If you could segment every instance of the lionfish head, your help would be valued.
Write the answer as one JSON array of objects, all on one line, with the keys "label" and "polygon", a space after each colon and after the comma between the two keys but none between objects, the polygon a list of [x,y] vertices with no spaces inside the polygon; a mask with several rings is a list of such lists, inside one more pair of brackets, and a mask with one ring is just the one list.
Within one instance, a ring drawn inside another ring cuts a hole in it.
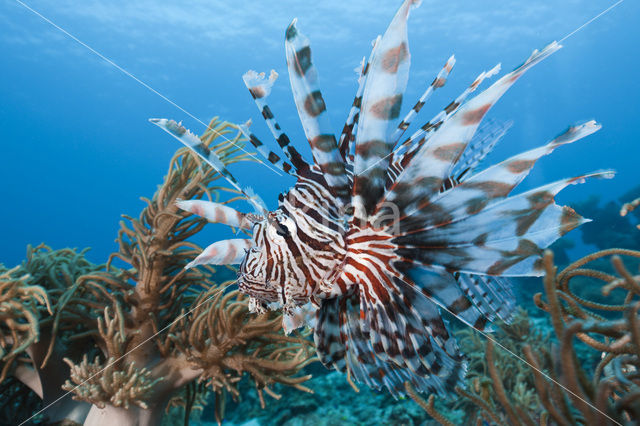
[{"label": "lionfish head", "polygon": [[296,234],[297,228],[294,220],[279,210],[274,212],[269,212],[262,220],[254,222],[253,231],[253,246],[247,250],[238,270],[238,284],[240,291],[254,298],[263,305],[274,303],[280,306],[300,303],[307,300],[299,295],[291,292],[290,288],[296,288],[299,280],[289,262],[295,262],[295,257],[290,250],[294,244],[293,239]]}]

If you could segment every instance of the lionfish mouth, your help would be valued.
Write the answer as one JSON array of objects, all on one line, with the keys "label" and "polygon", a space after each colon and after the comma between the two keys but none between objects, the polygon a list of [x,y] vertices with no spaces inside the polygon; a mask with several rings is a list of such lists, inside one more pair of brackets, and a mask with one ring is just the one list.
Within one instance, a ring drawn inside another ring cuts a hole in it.
[{"label": "lionfish mouth", "polygon": [[237,281],[238,287],[241,292],[250,296],[268,303],[277,302],[279,300],[277,291],[272,290],[273,287],[269,281],[256,280],[249,277],[245,274],[239,273]]}]

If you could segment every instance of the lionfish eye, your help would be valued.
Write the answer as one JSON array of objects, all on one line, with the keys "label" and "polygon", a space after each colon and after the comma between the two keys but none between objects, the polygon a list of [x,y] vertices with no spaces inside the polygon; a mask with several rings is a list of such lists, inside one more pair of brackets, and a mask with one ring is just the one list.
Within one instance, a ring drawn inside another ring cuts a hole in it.
[{"label": "lionfish eye", "polygon": [[290,236],[290,233],[288,228],[283,224],[277,222],[275,223],[276,233],[279,235],[283,237],[287,237]]}]

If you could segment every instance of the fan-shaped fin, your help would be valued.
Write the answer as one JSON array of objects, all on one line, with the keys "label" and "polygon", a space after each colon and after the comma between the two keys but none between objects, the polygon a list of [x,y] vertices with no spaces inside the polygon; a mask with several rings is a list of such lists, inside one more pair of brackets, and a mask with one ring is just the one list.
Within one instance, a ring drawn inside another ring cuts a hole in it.
[{"label": "fan-shaped fin", "polygon": [[449,191],[435,195],[432,199],[405,212],[407,216],[417,215],[425,219],[422,225],[429,225],[429,217],[436,217],[433,212],[446,212],[449,216],[460,218],[467,214],[471,214],[491,202],[508,196],[511,192],[529,173],[539,158],[550,154],[559,146],[572,143],[596,132],[602,127],[593,120],[582,124],[571,127],[546,145],[521,153],[488,168],[470,177],[455,187],[455,192]]},{"label": "fan-shaped fin", "polygon": [[480,126],[467,147],[459,159],[452,168],[448,175],[454,179],[457,184],[469,178],[478,166],[489,153],[493,150],[496,145],[509,129],[512,125],[512,121],[504,122],[499,122],[495,120],[491,120]]},{"label": "fan-shaped fin", "polygon": [[425,267],[413,267],[407,273],[413,283],[420,288],[421,292],[428,298],[434,298],[440,302],[449,312],[455,315],[470,326],[483,331],[487,326],[488,320],[472,301],[467,294],[462,291],[453,275],[446,271],[441,269],[432,269]]},{"label": "fan-shaped fin", "polygon": [[[613,171],[603,171],[563,180],[534,189],[521,194],[490,203],[477,211],[456,217],[448,216],[444,211],[439,217],[439,222],[407,233],[393,240],[402,247],[398,250],[398,255],[408,258],[412,258],[427,265],[438,265],[449,270],[478,274],[484,274],[498,276],[539,276],[542,272],[539,256],[543,250],[561,236],[588,220],[581,217],[572,208],[559,206],[554,203],[554,196],[568,185],[582,182],[589,177],[612,178]],[[450,192],[454,193],[458,187],[454,187]]]},{"label": "fan-shaped fin", "polygon": [[[362,305],[369,303],[356,293],[351,296],[322,300],[318,314],[314,339],[320,359],[327,366],[333,365],[338,371],[344,371],[348,368],[355,380],[377,389],[385,386],[395,398],[404,395],[403,383],[409,381],[420,391],[444,394],[451,391],[455,385],[459,385],[465,373],[466,367],[457,354],[454,360],[442,349],[454,350],[455,343],[451,338],[444,343],[440,336],[431,335],[432,330],[423,326],[429,324],[428,315],[437,315],[435,305],[428,305],[428,300],[414,293],[411,297],[416,296],[414,309],[405,307],[402,311],[393,314],[394,321],[399,321],[398,326],[392,330],[381,328],[388,324],[390,311],[378,312],[376,321],[372,323],[361,315]],[[385,333],[385,339],[395,339],[390,346],[401,353],[392,352],[394,360],[400,361],[400,365],[393,361],[383,349],[381,340],[374,340],[378,333]],[[394,303],[400,300],[400,295],[396,294]],[[426,313],[424,318],[419,315],[418,311]]]},{"label": "fan-shaped fin", "polygon": [[316,326],[314,330],[314,341],[319,359],[326,367],[333,366],[339,371],[344,371],[346,349],[340,335],[340,297],[320,300],[320,308],[316,313]]},{"label": "fan-shaped fin", "polygon": [[453,274],[462,291],[467,297],[489,321],[493,321],[497,318],[508,323],[511,321],[515,308],[515,297],[510,280],[500,277],[494,277],[486,275],[479,275],[460,273]]},{"label": "fan-shaped fin", "polygon": [[[485,79],[492,77],[500,71],[502,65],[498,64],[488,71],[484,71],[478,75],[468,87],[442,110],[439,113],[413,133],[409,138],[396,148],[393,154],[399,160],[406,157],[402,163],[406,164],[428,139],[430,135],[440,128],[445,121],[456,113],[462,104],[466,101],[467,97],[475,91]],[[408,153],[403,156],[404,151]]]},{"label": "fan-shaped fin", "polygon": [[525,63],[512,72],[501,78],[487,89],[466,103],[436,131],[430,139],[428,144],[423,145],[411,161],[400,174],[387,193],[386,200],[394,202],[404,211],[424,204],[437,194],[452,165],[456,163],[474,134],[480,122],[487,112],[515,81],[533,66],[560,48],[558,44],[553,42],[541,51],[535,51]]},{"label": "fan-shaped fin", "polygon": [[411,161],[417,152],[442,125],[445,121],[455,113],[470,94],[474,92],[484,79],[489,78],[496,74],[500,69],[500,63],[490,70],[482,72],[459,96],[446,107],[414,133],[406,140],[396,148],[390,156],[390,165],[387,171],[387,183],[386,187],[389,188],[398,178],[404,169]]}]

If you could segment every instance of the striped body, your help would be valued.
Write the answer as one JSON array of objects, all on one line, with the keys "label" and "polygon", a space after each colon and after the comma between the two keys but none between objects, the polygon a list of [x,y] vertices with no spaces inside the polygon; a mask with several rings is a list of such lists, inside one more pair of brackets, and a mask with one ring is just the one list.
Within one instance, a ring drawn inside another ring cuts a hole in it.
[{"label": "striped body", "polygon": [[515,195],[511,192],[524,179],[539,158],[600,129],[594,120],[572,127],[548,143],[476,172],[485,157],[505,133],[509,125],[493,122],[480,126],[489,109],[522,75],[561,47],[555,42],[532,54],[524,63],[472,98],[482,82],[498,72],[500,65],[480,75],[444,109],[402,142],[401,138],[433,91],[443,87],[456,60],[451,57],[404,119],[400,119],[401,104],[408,77],[410,57],[406,23],[414,1],[405,0],[384,35],[377,39],[369,59],[360,68],[356,96],[339,138],[333,136],[307,40],[292,23],[286,31],[285,44],[292,92],[314,159],[309,163],[304,159],[281,128],[266,101],[278,74],[248,72],[243,79],[288,163],[272,152],[244,125],[240,129],[268,162],[298,179],[293,187],[279,198],[279,208],[269,213],[257,196],[240,185],[213,153],[199,147],[198,139],[171,120],[154,121],[216,168],[255,208],[252,214],[237,213],[225,205],[203,201],[180,201],[179,207],[210,220],[252,232],[252,239],[235,239],[215,242],[188,266],[203,264],[239,264],[238,288],[250,296],[252,310],[283,309],[285,331],[303,324],[315,309],[314,340],[321,361],[372,387],[386,387],[394,396],[403,395],[403,383],[409,381],[419,391],[447,393],[463,381],[466,365],[441,315],[443,308],[471,326],[482,329],[495,319],[509,321],[516,303],[508,276],[541,276],[540,253],[560,236],[586,221],[570,208],[556,205],[553,197],[566,186],[584,181],[588,177],[612,177],[610,170],[562,180]]},{"label": "striped body", "polygon": [[279,208],[262,221],[255,223],[253,230],[253,249],[249,250],[240,267],[238,284],[242,291],[259,300],[258,306],[276,302],[287,312],[296,306],[304,304],[313,296],[324,291],[324,283],[340,269],[347,250],[345,238],[346,224],[343,220],[343,213],[337,206],[336,198],[327,189],[325,181],[317,167],[300,177],[295,186],[285,195],[280,195]]}]

